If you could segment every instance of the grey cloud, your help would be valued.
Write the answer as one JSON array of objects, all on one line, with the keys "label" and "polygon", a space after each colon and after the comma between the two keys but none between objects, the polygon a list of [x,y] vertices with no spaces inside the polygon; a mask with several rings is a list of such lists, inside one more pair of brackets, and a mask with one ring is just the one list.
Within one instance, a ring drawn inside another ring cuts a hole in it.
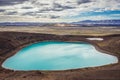
[{"label": "grey cloud", "polygon": [[114,0],[119,3],[120,3],[120,0]]},{"label": "grey cloud", "polygon": [[20,9],[32,9],[34,7],[23,7]]},{"label": "grey cloud", "polygon": [[55,7],[51,10],[56,11],[60,11],[68,9],[74,9],[75,7],[70,6],[66,6],[56,3],[55,2],[53,6]]},{"label": "grey cloud", "polygon": [[1,9],[0,8],[0,12],[5,12],[7,10]]},{"label": "grey cloud", "polygon": [[[29,16],[33,16],[37,18],[49,18],[53,19],[60,18],[60,16],[50,15],[45,15],[44,13],[46,12],[37,11],[35,12],[27,12],[20,15],[24,16],[29,15]],[[39,14],[40,13],[41,13],[43,14]]]},{"label": "grey cloud", "polygon": [[[53,5],[50,7],[46,5],[50,5],[49,4],[37,3],[38,2],[33,0],[32,3],[32,4],[37,5],[37,7],[40,7],[42,4],[44,7],[41,9],[39,9],[36,11],[25,12],[20,15],[24,16],[27,15],[37,17],[47,18],[48,16],[47,15],[45,16],[44,12],[45,13],[49,13],[51,11],[56,11],[54,12],[59,11],[61,11],[69,9],[74,9],[75,7],[68,5],[70,6],[59,4],[61,3],[57,3],[53,2]],[[53,19],[58,18],[61,16],[49,15],[49,18]],[[32,7],[23,7],[20,9],[32,9]],[[44,15],[42,15],[43,13]],[[38,6],[38,5],[39,5],[40,6]],[[44,5],[45,5],[46,6],[44,6]]]},{"label": "grey cloud", "polygon": [[53,10],[50,8],[46,8],[42,9],[38,10],[40,11],[35,11],[38,13],[43,13]]},{"label": "grey cloud", "polygon": [[24,3],[22,2],[27,1],[29,0],[0,0],[0,6],[12,5]]},{"label": "grey cloud", "polygon": [[36,5],[37,6],[44,6],[49,5],[49,4],[37,2],[37,0],[32,0],[31,3]]},{"label": "grey cloud", "polygon": [[[56,1],[51,2],[52,4],[52,6],[48,6],[51,5],[47,3],[43,3],[37,0],[0,0],[0,6],[4,6],[8,5],[12,6],[10,5],[20,4],[24,3],[26,1],[31,2],[31,5],[33,5],[37,7],[38,9],[37,11],[32,11],[19,13],[16,11],[15,10],[10,12],[9,11],[4,13],[6,15],[16,15],[16,14],[24,16],[29,15],[29,16],[40,17],[44,17],[44,18],[48,17],[48,15],[45,15],[44,13],[49,13],[51,11],[56,11],[54,12],[61,11],[62,11],[70,9],[74,9],[77,8],[73,5],[71,4],[74,2],[68,1],[66,3],[71,5],[64,5],[60,3],[54,2]],[[90,2],[90,0],[77,0],[76,4],[77,2],[76,6],[81,4],[84,3]],[[26,9],[24,10],[31,9],[35,8],[28,5],[22,7],[21,5],[21,9]],[[49,19],[50,18],[53,19],[58,18],[61,16],[49,15]],[[4,12],[6,10],[0,10],[0,12]],[[39,9],[40,8],[38,7],[42,7],[42,9]],[[42,15],[43,13],[44,15]]]},{"label": "grey cloud", "polygon": [[52,11],[61,11],[69,9],[74,9],[76,7],[68,6],[64,6],[60,4],[56,3],[53,3],[53,7],[47,8],[49,7],[46,7],[36,12],[38,13],[42,13]]},{"label": "grey cloud", "polygon": [[27,15],[31,16],[35,16],[37,14],[34,12],[28,12],[20,14],[23,16]]},{"label": "grey cloud", "polygon": [[52,15],[49,17],[52,19],[60,18],[60,16],[56,16]]},{"label": "grey cloud", "polygon": [[7,12],[4,14],[9,15],[13,15],[17,14],[17,11],[13,11],[11,12]]},{"label": "grey cloud", "polygon": [[91,0],[77,0],[77,4],[81,4],[91,2]]}]

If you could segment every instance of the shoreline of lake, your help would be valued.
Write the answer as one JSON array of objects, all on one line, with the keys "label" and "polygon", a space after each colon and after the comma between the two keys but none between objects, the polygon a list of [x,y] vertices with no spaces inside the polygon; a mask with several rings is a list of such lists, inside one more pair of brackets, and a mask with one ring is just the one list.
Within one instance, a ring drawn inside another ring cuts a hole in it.
[{"label": "shoreline of lake", "polygon": [[[1,65],[3,61],[9,57],[15,54],[16,52],[29,44],[33,44],[31,43],[42,41],[48,40],[52,39],[50,40],[66,41],[74,42],[79,41],[84,41],[90,43],[96,47],[96,49],[102,52],[107,52],[107,54],[109,54],[117,56],[120,61],[120,56],[119,54],[108,51],[109,49],[108,50],[104,50],[103,47],[98,46],[98,43],[100,42],[100,43],[104,41],[104,40],[102,41],[91,41],[86,39],[86,38],[91,37],[93,36],[69,36],[71,35],[67,36],[65,34],[65,36],[46,34],[36,34],[32,33],[34,34],[29,33],[9,32],[5,33],[7,32],[2,32],[0,33],[1,35],[5,34],[8,36],[6,37],[0,37],[2,42],[6,42],[6,48],[8,45],[12,48],[11,49],[7,51],[9,52],[6,51],[7,54],[0,54],[0,63]],[[27,75],[29,73],[30,73],[34,75],[35,75],[36,72],[36,75],[40,75],[39,76],[44,74],[47,78],[47,75],[50,75],[53,77],[57,74],[61,75],[65,73],[69,73],[72,77],[73,74],[72,73],[79,75],[82,75],[79,77],[83,78],[81,77],[86,76],[81,74],[82,73],[76,74],[79,72],[86,73],[88,75],[92,75],[88,73],[91,71],[96,73],[96,71],[101,71],[105,70],[114,69],[119,71],[120,62],[119,62],[115,64],[108,65],[97,67],[90,68],[76,69],[71,70],[55,71],[36,71],[38,70],[34,71],[20,71],[8,70],[1,67],[0,68],[1,71],[4,71],[0,73],[0,75],[3,75],[4,72],[8,72],[10,74],[17,73],[17,74],[22,76],[21,72],[22,73]],[[111,40],[115,40],[115,39],[119,40],[120,38],[119,34],[118,36],[103,36],[103,37],[107,42],[108,38],[111,38]],[[32,41],[31,39],[30,41],[30,37],[29,38],[29,39],[24,37],[26,36],[26,37],[30,36],[31,36]],[[20,35],[20,37],[16,36],[15,35],[21,34]],[[16,39],[15,41],[13,38],[16,38]],[[16,43],[13,45],[11,44]],[[120,73],[118,72],[117,72],[118,74]],[[75,76],[74,74],[73,78]],[[95,36],[98,37],[100,36]],[[93,79],[95,78],[94,76]],[[86,77],[85,79],[87,80]],[[15,37],[19,37],[17,38]],[[115,45],[114,47],[116,47]],[[52,76],[51,74],[53,74]],[[72,78],[70,79],[72,80]],[[17,80],[19,80],[18,78]],[[26,80],[25,78],[24,80]],[[66,80],[65,78],[64,80]],[[9,46],[8,48],[9,49]],[[5,78],[5,75],[4,76]],[[64,75],[63,76],[64,78]]]}]

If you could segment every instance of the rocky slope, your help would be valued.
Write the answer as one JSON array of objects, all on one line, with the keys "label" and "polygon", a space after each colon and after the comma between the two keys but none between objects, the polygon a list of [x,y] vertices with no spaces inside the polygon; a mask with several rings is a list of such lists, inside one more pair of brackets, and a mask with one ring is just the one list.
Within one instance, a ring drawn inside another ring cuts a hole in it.
[{"label": "rocky slope", "polygon": [[[44,34],[36,33],[32,33],[14,32],[0,32],[0,63],[1,65],[3,61],[9,57],[13,55],[19,50],[23,47],[30,44],[35,42],[49,40],[66,41],[85,41],[90,43],[96,46],[96,50],[97,49],[103,52],[117,56],[120,61],[120,35],[114,35],[104,36],[100,36],[100,37],[104,39],[103,41],[98,41],[94,40],[92,41],[85,39],[93,36],[86,36],[61,35]],[[79,69],[72,70],[58,71],[18,71],[8,70],[1,67],[0,68],[0,80],[120,80],[120,62],[116,64],[114,64],[98,67],[89,68]],[[99,36],[95,36],[93,37],[99,37]]]}]

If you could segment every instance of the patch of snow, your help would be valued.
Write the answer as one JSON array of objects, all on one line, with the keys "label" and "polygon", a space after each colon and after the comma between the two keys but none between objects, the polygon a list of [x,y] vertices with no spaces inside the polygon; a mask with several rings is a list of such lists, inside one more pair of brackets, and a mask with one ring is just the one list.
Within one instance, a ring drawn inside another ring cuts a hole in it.
[{"label": "patch of snow", "polygon": [[114,28],[118,28],[116,27],[102,27],[100,28],[105,28],[109,29]]},{"label": "patch of snow", "polygon": [[96,40],[101,41],[105,39],[102,38],[87,38],[85,39],[92,40]]}]

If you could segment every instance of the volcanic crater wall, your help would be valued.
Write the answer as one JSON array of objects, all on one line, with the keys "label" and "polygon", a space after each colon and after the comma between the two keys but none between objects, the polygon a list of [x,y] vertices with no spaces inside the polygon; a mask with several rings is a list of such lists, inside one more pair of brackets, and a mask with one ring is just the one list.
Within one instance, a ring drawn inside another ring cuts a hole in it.
[{"label": "volcanic crater wall", "polygon": [[[55,41],[53,40],[62,41],[85,41],[90,43],[96,46],[96,50],[97,49],[101,51],[107,51],[109,55],[110,54],[117,56],[120,61],[120,36],[120,35],[116,35],[100,36],[86,36],[68,35],[60,35],[46,34],[32,33],[14,32],[0,32],[0,66],[4,60],[13,55],[20,49],[25,46],[35,42],[42,41],[46,41],[50,40]],[[81,80],[79,79],[86,80],[101,80],[102,77],[102,79],[113,80],[120,80],[120,62],[119,63],[112,65],[105,66],[92,68],[78,69],[74,70],[60,71],[50,71],[52,72],[46,71],[18,71],[8,70],[1,67],[0,68],[0,80],[35,80],[33,79],[40,80],[76,80]],[[92,41],[85,39],[90,37],[100,37],[104,39],[103,41],[98,41],[94,40]]]}]

